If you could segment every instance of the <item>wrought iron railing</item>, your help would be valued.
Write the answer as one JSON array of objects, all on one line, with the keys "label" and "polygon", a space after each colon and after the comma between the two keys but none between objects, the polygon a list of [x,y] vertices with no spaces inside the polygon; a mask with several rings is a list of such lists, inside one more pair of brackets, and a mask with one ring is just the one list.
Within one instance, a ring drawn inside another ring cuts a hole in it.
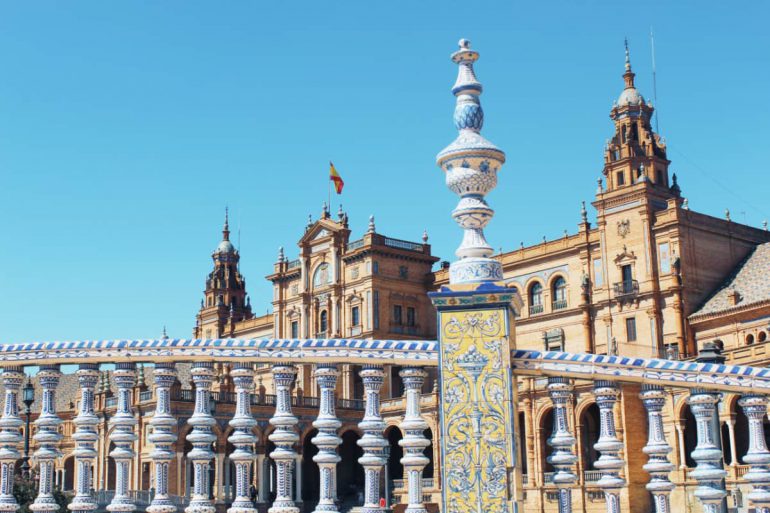
[{"label": "wrought iron railing", "polygon": [[347,243],[347,251],[352,251],[359,248],[363,247],[364,243],[364,239],[360,239],[355,241]]},{"label": "wrought iron railing", "polygon": [[543,313],[544,309],[543,305],[541,304],[537,304],[533,305],[529,305],[529,314],[532,315],[539,314]]},{"label": "wrought iron railing", "polygon": [[637,280],[625,280],[625,281],[614,283],[613,287],[615,296],[618,297],[631,296],[639,294],[639,285]]},{"label": "wrought iron railing", "polygon": [[112,407],[117,406],[118,402],[118,397],[116,396],[111,396],[113,397],[108,397],[106,400],[106,407]]},{"label": "wrought iron railing", "polygon": [[568,304],[566,299],[561,299],[563,300],[556,300],[552,302],[552,310],[558,310],[567,308]]},{"label": "wrought iron railing", "polygon": [[153,395],[152,390],[146,390],[140,392],[140,399],[139,397],[140,402],[151,401],[153,397]]},{"label": "wrought iron railing", "polygon": [[289,261],[287,264],[287,269],[292,269],[297,268],[301,266],[301,262],[300,259],[296,259],[296,260]]}]

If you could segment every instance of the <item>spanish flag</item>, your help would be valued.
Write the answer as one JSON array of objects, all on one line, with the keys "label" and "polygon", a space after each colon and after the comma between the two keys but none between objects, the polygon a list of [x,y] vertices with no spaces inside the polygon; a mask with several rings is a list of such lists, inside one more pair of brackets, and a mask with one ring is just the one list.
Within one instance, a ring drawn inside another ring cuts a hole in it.
[{"label": "spanish flag", "polygon": [[334,165],[330,160],[330,180],[334,182],[335,190],[337,194],[341,194],[344,186],[344,182],[343,180],[336,170]]}]

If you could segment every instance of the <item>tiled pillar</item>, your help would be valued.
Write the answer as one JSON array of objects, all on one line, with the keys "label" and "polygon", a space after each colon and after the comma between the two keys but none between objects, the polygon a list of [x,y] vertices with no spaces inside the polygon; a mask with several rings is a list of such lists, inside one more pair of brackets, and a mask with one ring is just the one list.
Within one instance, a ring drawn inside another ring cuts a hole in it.
[{"label": "tiled pillar", "polygon": [[594,449],[602,453],[594,465],[598,470],[602,471],[602,476],[596,484],[604,491],[606,503],[607,513],[620,513],[620,490],[625,486],[625,481],[620,477],[619,472],[624,466],[624,461],[618,456],[623,448],[623,444],[618,438],[615,425],[614,408],[620,395],[620,390],[616,384],[610,381],[599,380],[594,382],[594,394],[600,413],[600,434],[599,439],[594,445]]},{"label": "tiled pillar", "polygon": [[252,430],[258,424],[251,412],[251,394],[254,388],[254,373],[251,363],[236,363],[231,373],[234,382],[236,394],[236,409],[235,414],[228,424],[235,429],[228,440],[236,448],[229,458],[234,462],[236,471],[235,498],[231,506],[227,513],[255,513],[256,511],[250,497],[251,469],[254,459],[253,448],[256,438]]},{"label": "tiled pillar", "polygon": [[665,438],[662,413],[666,400],[663,388],[657,385],[650,385],[644,384],[640,396],[648,414],[648,441],[643,451],[650,458],[642,468],[650,474],[650,481],[645,488],[652,494],[655,507],[655,513],[670,513],[670,508],[669,496],[676,486],[669,480],[669,474],[676,467],[668,460],[668,454],[673,450]]},{"label": "tiled pillar", "polygon": [[704,513],[719,513],[726,494],[724,488],[723,481],[727,473],[723,470],[722,459],[722,451],[718,444],[717,439],[720,435],[715,429],[714,416],[720,398],[719,394],[702,390],[694,389],[688,399],[688,403],[696,420],[697,432],[697,446],[691,455],[698,465],[690,474],[698,483],[698,487],[694,490],[694,495],[701,501]]},{"label": "tiled pillar", "polygon": [[187,440],[192,444],[193,448],[188,454],[188,458],[193,464],[193,477],[194,483],[191,500],[184,512],[189,513],[215,513],[215,507],[210,496],[210,463],[215,455],[211,447],[216,438],[211,428],[217,423],[211,413],[211,388],[215,375],[214,362],[195,362],[191,368],[192,379],[195,385],[195,404],[194,413],[187,423],[194,428],[187,436]]},{"label": "tiled pillar", "polygon": [[[0,512],[14,512],[20,507],[13,494],[15,466],[21,455],[17,448],[22,439],[20,428],[23,422],[19,415],[18,402],[18,394],[24,380],[24,374],[21,367],[4,367],[2,374],[2,382],[5,390],[3,412],[0,422]],[[53,469],[45,469],[49,472]]]},{"label": "tiled pillar", "polygon": [[767,412],[768,400],[767,396],[753,395],[744,395],[738,402],[748,419],[749,427],[749,450],[742,460],[750,466],[750,470],[742,477],[753,485],[752,492],[748,494],[748,498],[755,508],[756,513],[770,513],[770,456],[765,439],[763,424]]},{"label": "tiled pillar", "polygon": [[[62,437],[58,432],[58,428],[62,422],[56,413],[55,398],[55,392],[59,384],[61,373],[58,365],[42,365],[37,374],[42,391],[41,411],[35,422],[37,432],[34,437],[39,446],[33,456],[37,463],[40,474],[38,494],[34,501],[30,506],[30,510],[37,513],[48,513],[60,510],[53,496],[53,472],[55,459],[60,456],[58,444]],[[63,489],[66,473],[62,470],[60,478],[60,488]]]},{"label": "tiled pillar", "polygon": [[423,369],[407,367],[402,369],[399,373],[405,388],[406,402],[405,415],[399,426],[406,435],[398,442],[405,452],[400,461],[404,469],[404,474],[407,480],[408,502],[406,513],[428,513],[423,501],[423,488],[422,484],[423,470],[430,461],[424,454],[424,450],[430,446],[430,441],[425,437],[424,432],[429,426],[422,416],[420,403],[422,387],[427,374]]},{"label": "tiled pillar", "polygon": [[385,424],[380,413],[380,393],[384,380],[384,371],[379,366],[365,366],[360,374],[362,378],[366,401],[365,414],[359,426],[364,436],[356,443],[363,449],[364,455],[357,460],[363,466],[365,475],[364,504],[361,513],[381,513],[385,510],[379,504],[381,494],[380,489],[380,480],[386,460],[384,453],[388,444],[383,435]]},{"label": "tiled pillar", "polygon": [[300,513],[293,500],[293,492],[292,471],[297,455],[294,449],[294,444],[300,439],[295,429],[299,419],[292,414],[290,390],[297,373],[295,366],[278,364],[273,366],[272,370],[276,399],[276,410],[269,423],[276,428],[269,436],[269,440],[275,444],[275,450],[269,455],[276,463],[276,498],[268,513]]},{"label": "tiled pillar", "polygon": [[570,430],[567,414],[567,405],[573,398],[573,388],[568,378],[558,377],[549,377],[547,389],[552,402],[554,419],[552,436],[548,439],[548,443],[553,449],[552,454],[548,457],[548,461],[554,468],[553,482],[558,489],[558,505],[560,513],[571,513],[572,509],[571,489],[578,480],[573,468],[577,458],[572,450],[576,440]]},{"label": "tiled pillar", "polygon": [[153,376],[154,380],[156,403],[156,409],[148,424],[152,427],[152,432],[148,438],[153,445],[153,449],[150,455],[154,468],[154,486],[155,492],[150,505],[147,509],[147,513],[176,513],[177,509],[168,494],[169,484],[169,468],[174,456],[173,444],[177,441],[177,436],[174,430],[177,424],[177,420],[171,413],[171,405],[170,390],[176,379],[176,372],[173,363],[161,362],[155,364]]},{"label": "tiled pillar", "polygon": [[338,511],[335,501],[336,491],[336,466],[341,459],[337,452],[337,448],[342,441],[337,432],[341,425],[335,410],[335,391],[339,372],[335,364],[318,364],[314,371],[314,376],[320,389],[320,402],[318,418],[312,424],[319,432],[311,441],[318,449],[318,453],[312,458],[319,465],[320,485],[319,501],[314,513],[333,512]]},{"label": "tiled pillar", "polygon": [[115,461],[115,494],[107,510],[111,512],[130,512],[136,509],[129,495],[129,486],[130,466],[134,456],[133,444],[137,439],[134,430],[137,423],[131,410],[131,399],[132,391],[136,381],[136,374],[135,363],[117,363],[113,375],[117,386],[118,400],[116,413],[109,422],[112,429],[109,440],[115,443],[115,448],[110,454]]},{"label": "tiled pillar", "polygon": [[81,393],[79,413],[73,421],[76,428],[73,438],[76,444],[74,452],[76,470],[76,495],[68,507],[73,513],[89,513],[97,508],[97,503],[91,492],[93,481],[92,469],[97,455],[95,444],[98,439],[98,434],[95,428],[100,421],[94,412],[94,390],[99,380],[98,364],[82,363],[77,373]]}]

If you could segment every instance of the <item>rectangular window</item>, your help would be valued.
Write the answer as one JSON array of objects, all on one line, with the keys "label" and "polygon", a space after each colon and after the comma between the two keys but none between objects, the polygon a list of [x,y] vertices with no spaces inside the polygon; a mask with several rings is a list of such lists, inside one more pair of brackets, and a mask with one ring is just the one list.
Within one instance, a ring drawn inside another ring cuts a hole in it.
[{"label": "rectangular window", "polygon": [[372,274],[379,274],[379,266],[377,261],[373,261],[372,264]]},{"label": "rectangular window", "polygon": [[402,323],[402,306],[400,305],[394,305],[393,308],[393,323],[397,325],[401,325]]},{"label": "rectangular window", "polygon": [[291,338],[295,339],[299,337],[299,322],[297,321],[292,321],[291,324]]},{"label": "rectangular window", "polygon": [[408,278],[408,267],[406,266],[399,266],[399,277],[403,279],[404,279]]},{"label": "rectangular window", "polygon": [[623,171],[619,171],[616,175],[616,181],[618,186],[621,186],[625,184],[625,175]]},{"label": "rectangular window", "polygon": [[372,324],[374,329],[379,329],[379,291],[374,290],[373,293],[373,322]]},{"label": "rectangular window", "polygon": [[671,272],[670,244],[668,242],[659,244],[660,270],[662,274],[667,274]]},{"label": "rectangular window", "polygon": [[352,326],[359,326],[360,324],[360,308],[357,306],[353,306],[351,309],[351,318]]},{"label": "rectangular window", "polygon": [[626,337],[628,342],[632,342],[636,341],[637,337],[636,325],[634,316],[629,318],[626,318],[625,322],[626,326]]},{"label": "rectangular window", "polygon": [[414,307],[407,307],[407,326],[408,326],[412,327],[416,325],[416,312]]},{"label": "rectangular window", "polygon": [[599,259],[593,259],[594,284],[595,287],[599,287],[603,286],[603,276],[602,261],[599,257]]}]

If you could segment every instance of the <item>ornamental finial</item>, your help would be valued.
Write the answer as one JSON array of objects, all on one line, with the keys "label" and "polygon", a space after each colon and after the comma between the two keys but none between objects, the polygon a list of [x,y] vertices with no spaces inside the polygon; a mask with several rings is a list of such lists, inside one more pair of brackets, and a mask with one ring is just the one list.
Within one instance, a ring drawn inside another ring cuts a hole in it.
[{"label": "ornamental finial", "polygon": [[451,54],[451,60],[458,65],[458,75],[451,92],[457,97],[453,120],[459,134],[453,142],[438,154],[437,163],[445,172],[447,186],[461,198],[452,215],[455,220],[464,231],[463,241],[456,251],[459,260],[450,264],[450,284],[492,282],[502,280],[502,268],[500,262],[492,258],[493,249],[486,241],[483,230],[494,214],[483,197],[497,186],[497,172],[505,161],[505,153],[479,134],[483,126],[484,115],[479,98],[483,90],[481,83],[476,78],[473,65],[479,58],[479,53],[470,49],[470,41],[461,38],[458,50]]},{"label": "ornamental finial", "polygon": [[279,249],[277,262],[279,263],[283,263],[285,259],[284,250],[283,246],[280,246]]},{"label": "ornamental finial", "polygon": [[586,208],[585,201],[581,201],[581,220],[583,224],[587,224],[588,223],[587,212]]},{"label": "ornamental finial", "polygon": [[369,220],[369,222],[367,232],[368,234],[372,234],[375,233],[376,228],[375,227],[375,219],[374,215],[370,215]]},{"label": "ornamental finial", "polygon": [[630,53],[629,50],[628,39],[627,36],[624,40],[625,52],[625,67],[626,71],[631,71]]},{"label": "ornamental finial", "polygon": [[423,244],[427,244],[429,239],[427,229],[424,229],[424,231],[422,235],[422,240]]},{"label": "ornamental finial", "polygon": [[223,240],[228,241],[230,232],[229,227],[229,209],[230,208],[226,207],[225,212],[225,219],[222,234],[223,232]]}]

